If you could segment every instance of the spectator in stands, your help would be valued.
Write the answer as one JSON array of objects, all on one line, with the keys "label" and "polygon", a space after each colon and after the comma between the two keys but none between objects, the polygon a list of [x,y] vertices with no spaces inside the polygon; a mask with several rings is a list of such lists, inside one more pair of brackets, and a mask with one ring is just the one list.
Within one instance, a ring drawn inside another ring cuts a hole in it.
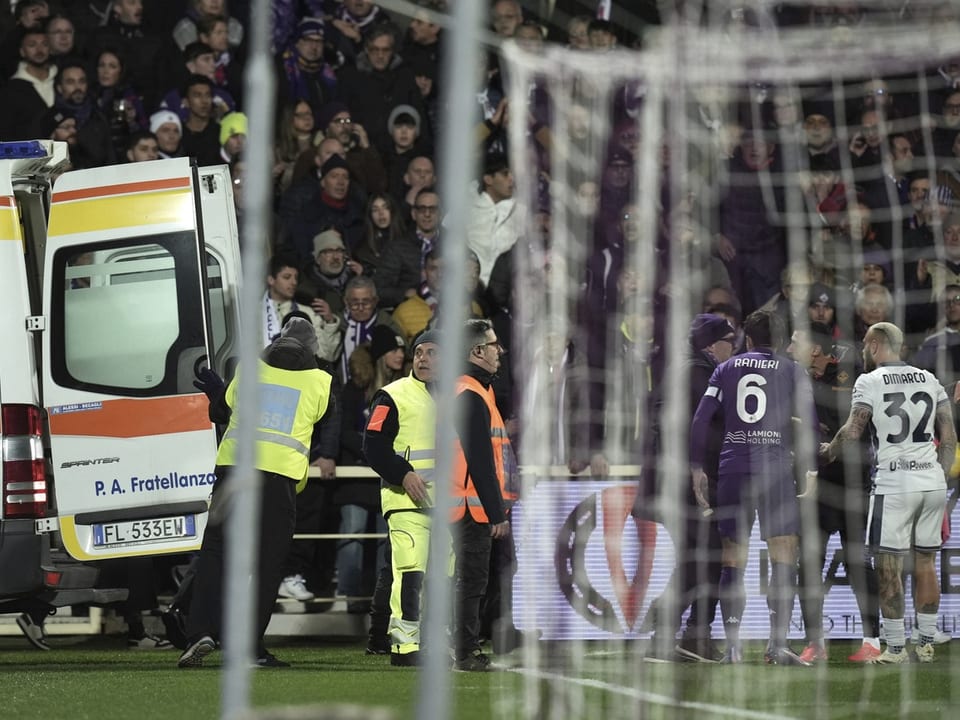
[{"label": "spectator in stands", "polygon": [[226,88],[217,85],[214,81],[216,68],[213,50],[203,42],[195,42],[189,44],[183,51],[182,57],[186,74],[181,73],[184,78],[178,83],[181,87],[173,89],[167,92],[160,104],[161,109],[168,109],[178,113],[182,122],[187,122],[190,113],[187,101],[182,89],[183,82],[195,75],[200,75],[211,79],[212,101],[212,118],[218,121],[229,112],[236,110],[237,106],[235,99]]},{"label": "spectator in stands", "polygon": [[402,178],[402,187],[399,192],[393,195],[400,200],[404,215],[411,210],[420,191],[426,189],[434,189],[437,181],[433,159],[426,155],[414,155],[406,165],[406,170]]},{"label": "spectator in stands", "polygon": [[[729,186],[724,189],[719,209],[720,225],[716,239],[717,251],[726,264],[733,287],[742,303],[745,314],[749,314],[778,292],[778,280],[787,260],[782,228],[772,224],[771,215],[783,207],[782,186],[774,181],[779,171],[779,165],[774,138],[764,129],[748,127],[742,132],[739,144],[729,164]],[[776,207],[767,207],[770,196]],[[772,193],[765,193],[764,186],[772,189]]]},{"label": "spectator in stands", "polygon": [[76,144],[71,148],[70,155],[74,168],[86,168],[112,164],[117,160],[111,136],[109,123],[99,111],[90,93],[85,66],[80,60],[65,60],[61,65],[55,84],[57,94],[54,106],[41,117],[40,123],[44,124],[49,117],[64,112],[71,114],[76,120],[77,133]]},{"label": "spectator in stands", "polygon": [[195,158],[199,166],[220,164],[220,125],[213,117],[213,83],[208,77],[194,74],[184,84],[182,95],[187,103],[188,117],[183,123],[182,150],[184,155]]},{"label": "spectator in stands", "polygon": [[336,319],[340,326],[344,307],[343,295],[348,281],[357,274],[358,264],[349,261],[342,237],[336,229],[328,229],[315,236],[312,241],[313,255],[308,265],[302,265],[296,297],[299,303],[309,305],[324,321],[329,323]]},{"label": "spectator in stands", "polygon": [[477,194],[472,204],[467,224],[467,244],[478,257],[481,267],[480,279],[484,284],[488,282],[496,259],[516,243],[524,229],[524,214],[514,197],[514,179],[506,156],[494,154],[486,156]]},{"label": "spectator in stands", "polygon": [[274,147],[274,164],[273,171],[275,183],[275,193],[278,197],[292,185],[295,163],[300,155],[306,153],[313,155],[312,135],[315,125],[314,111],[306,100],[298,100],[291,104],[285,104],[282,108],[276,128],[276,141]]},{"label": "spectator in stands", "polygon": [[957,402],[960,395],[960,336],[960,284],[949,283],[943,288],[943,293],[939,298],[943,314],[942,327],[927,337],[916,352],[911,362],[914,366],[933,372],[944,386],[948,396]]},{"label": "spectator in stands", "polygon": [[159,159],[159,150],[156,136],[152,132],[140,130],[133,133],[127,136],[127,146],[125,150],[125,157],[128,162],[133,162],[150,161]]},{"label": "spectator in stands", "polygon": [[364,216],[365,224],[364,237],[360,244],[353,249],[353,258],[363,266],[363,274],[375,278],[382,254],[389,248],[402,240],[405,228],[402,216],[395,200],[388,194],[372,194],[368,200]]},{"label": "spectator in stands", "polygon": [[445,14],[447,10],[447,0],[418,0],[418,6],[423,9],[417,11],[411,19],[403,44],[403,57],[415,70],[422,96],[426,97],[430,92],[424,93],[419,77],[427,77],[431,80],[436,77],[439,65],[442,60],[443,32],[440,24],[434,22],[435,17],[427,13]]},{"label": "spectator in stands", "polygon": [[97,31],[92,44],[94,49],[103,48],[114,48],[123,61],[126,72],[125,80],[146,99],[147,106],[153,107],[159,89],[156,85],[157,71],[156,62],[162,46],[162,41],[159,35],[145,31],[143,25],[143,0],[116,0],[110,4],[110,16],[106,25]]},{"label": "spectator in stands", "polygon": [[615,25],[606,20],[597,18],[592,20],[588,27],[588,35],[591,50],[598,52],[609,52],[617,47],[618,41]]},{"label": "spectator in stands", "polygon": [[58,70],[51,62],[47,37],[40,27],[24,28],[18,42],[20,60],[15,72],[4,86],[0,85],[0,105],[5,109],[0,115],[0,140],[26,140],[30,138],[34,122],[48,109],[52,107],[55,99],[55,80]]},{"label": "spectator in stands", "polygon": [[321,167],[319,184],[314,177],[307,176],[290,188],[281,198],[280,213],[283,234],[281,244],[295,251],[302,260],[310,255],[314,236],[323,229],[335,228],[348,247],[354,247],[361,241],[363,230],[363,206],[358,197],[350,193],[350,176],[346,160],[334,153]]},{"label": "spectator in stands", "polygon": [[883,285],[868,285],[859,290],[855,299],[855,305],[854,338],[857,344],[857,355],[862,349],[862,339],[870,326],[876,323],[891,320],[894,312],[894,302],[892,294]]},{"label": "spectator in stands", "polygon": [[839,156],[837,142],[834,131],[832,105],[830,101],[821,103],[809,103],[805,106],[804,113],[803,128],[806,147],[810,156],[829,154],[834,158],[839,167]]},{"label": "spectator in stands", "polygon": [[339,34],[341,39],[337,48],[344,54],[352,65],[361,53],[362,47],[374,28],[390,21],[388,14],[378,5],[370,0],[343,0],[342,4],[336,9],[332,24]]},{"label": "spectator in stands", "polygon": [[388,117],[392,108],[402,104],[411,105],[422,115],[422,105],[420,92],[411,69],[396,52],[397,28],[391,23],[376,23],[365,35],[364,52],[358,56],[356,66],[346,65],[338,70],[338,80],[340,87],[340,96],[352,113],[354,119],[359,121],[367,130],[371,144],[382,152],[389,148],[390,139],[383,119]]},{"label": "spectator in stands", "polygon": [[228,40],[230,48],[239,48],[244,41],[244,27],[238,19],[230,16],[226,0],[189,0],[186,16],[180,19],[173,28],[172,35],[174,42],[183,51],[187,45],[198,40],[197,21],[202,17],[213,17],[222,16],[227,18]]},{"label": "spectator in stands", "polygon": [[[353,179],[367,192],[385,192],[387,188],[387,177],[380,154],[376,148],[371,145],[367,130],[362,123],[356,121],[347,105],[343,102],[335,101],[323,106],[317,116],[317,130],[327,138],[339,140],[345,150],[344,156]],[[381,122],[383,118],[377,118],[377,122]]]},{"label": "spectator in stands", "polygon": [[[340,449],[340,465],[365,465],[362,449],[363,430],[369,417],[370,403],[377,390],[405,375],[406,346],[402,338],[386,325],[377,325],[372,330],[370,342],[359,345],[351,355],[349,363],[350,379],[344,386]],[[372,595],[374,575],[385,565],[385,541],[345,538],[338,541],[337,554],[338,594],[350,598],[347,602],[348,614],[362,614],[368,612],[371,603],[355,598]],[[339,480],[332,499],[340,509],[340,534],[386,533],[387,529],[380,510],[380,481],[376,479],[349,479]],[[366,562],[370,546],[376,547],[376,563]]]},{"label": "spectator in stands", "polygon": [[349,360],[354,350],[363,343],[371,341],[374,328],[379,325],[386,325],[397,335],[402,337],[402,332],[393,320],[390,313],[379,308],[379,300],[373,279],[359,275],[349,280],[344,291],[345,319],[343,342],[343,348],[339,362],[340,378],[345,382],[349,379]]},{"label": "spectator in stands", "polygon": [[46,20],[45,27],[48,40],[50,55],[55,62],[59,59],[72,56],[85,57],[84,49],[78,46],[77,31],[71,18],[61,10],[50,15]]},{"label": "spectator in stands", "polygon": [[588,15],[576,15],[571,17],[566,26],[567,40],[567,47],[576,50],[590,50],[590,43],[588,31],[589,25],[592,18]]},{"label": "spectator in stands", "polygon": [[937,125],[933,131],[934,154],[937,158],[950,157],[952,153],[952,147],[955,136],[960,129],[960,90],[954,87],[952,91],[944,94],[940,114],[937,120]]},{"label": "spectator in stands", "polygon": [[160,158],[164,159],[177,157],[181,156],[182,125],[179,116],[174,112],[167,110],[160,110],[151,115],[149,121],[150,132],[154,133],[157,139]]},{"label": "spectator in stands", "polygon": [[294,255],[276,254],[269,259],[264,298],[264,314],[263,338],[265,347],[280,335],[281,320],[294,310],[304,314],[314,327],[318,342],[317,356],[327,361],[334,361],[340,354],[340,322],[338,317],[330,312],[323,317],[308,304],[297,302],[296,298],[299,281],[299,272]]},{"label": "spectator in stands", "polygon": [[785,328],[791,332],[800,314],[805,311],[811,286],[814,281],[810,267],[804,263],[787,265],[780,273],[780,290],[759,309],[778,315]]},{"label": "spectator in stands", "polygon": [[243,59],[237,56],[237,51],[231,49],[228,42],[227,20],[222,16],[207,16],[197,20],[198,40],[210,47],[214,55],[214,73],[213,80],[216,86],[227,90],[239,105],[242,101],[243,81],[242,73],[243,69]]},{"label": "spectator in stands", "polygon": [[296,39],[292,46],[282,51],[278,56],[279,70],[278,96],[286,103],[301,101],[307,102],[315,113],[324,105],[332,101],[337,96],[337,79],[334,68],[324,59],[325,24],[321,17],[305,17],[298,23]]},{"label": "spectator in stands", "polygon": [[441,235],[440,225],[441,215],[441,207],[439,195],[433,190],[425,189],[418,194],[411,212],[414,227],[385,249],[381,256],[376,277],[378,291],[385,306],[394,307],[404,299],[416,295],[423,280],[424,260],[429,251],[439,246]]},{"label": "spectator in stands", "polygon": [[238,112],[233,112],[225,116],[221,122],[219,139],[221,147],[220,151],[221,161],[229,165],[242,154],[245,147],[248,129],[248,121],[245,114]]},{"label": "spectator in stands", "polygon": [[127,136],[147,127],[147,119],[140,95],[128,84],[123,60],[117,49],[103,48],[95,55],[96,81],[92,89],[92,94],[99,110],[110,124],[111,134],[117,156],[121,156],[126,146]]},{"label": "spectator in stands", "polygon": [[520,3],[515,0],[495,0],[491,7],[491,21],[494,31],[502,38],[512,38],[523,20],[523,15]]},{"label": "spectator in stands", "polygon": [[391,145],[383,155],[383,161],[388,180],[388,189],[394,197],[404,197],[406,188],[404,180],[409,162],[414,158],[426,152],[425,148],[419,141],[421,119],[418,111],[410,105],[399,105],[391,110],[387,123],[391,139]]},{"label": "spectator in stands", "polygon": [[929,253],[927,258],[921,257],[917,266],[917,278],[919,286],[930,289],[930,302],[936,302],[943,297],[946,285],[960,284],[960,213],[952,212],[942,221],[943,241],[943,257]]},{"label": "spectator in stands", "polygon": [[[44,23],[50,12],[47,0],[20,0],[11,4],[14,23],[3,37],[0,43],[0,77],[4,78],[8,77],[16,71],[19,60],[23,57],[21,41],[28,31],[38,31],[45,34]],[[16,54],[20,49],[20,55]]]}]

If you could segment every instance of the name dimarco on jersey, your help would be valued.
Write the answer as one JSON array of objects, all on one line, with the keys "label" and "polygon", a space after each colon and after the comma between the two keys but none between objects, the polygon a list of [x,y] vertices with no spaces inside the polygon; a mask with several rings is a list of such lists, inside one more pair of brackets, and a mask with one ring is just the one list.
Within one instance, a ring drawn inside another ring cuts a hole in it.
[{"label": "name dimarco on jersey", "polygon": [[922,371],[914,372],[890,372],[882,374],[884,385],[898,384],[919,383],[926,383],[926,374]]}]

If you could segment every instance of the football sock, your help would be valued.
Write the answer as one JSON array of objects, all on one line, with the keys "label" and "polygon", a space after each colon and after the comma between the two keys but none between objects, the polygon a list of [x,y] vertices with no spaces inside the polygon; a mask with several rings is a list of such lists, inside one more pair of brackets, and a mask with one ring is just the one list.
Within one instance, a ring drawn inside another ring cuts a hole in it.
[{"label": "football sock", "polygon": [[729,644],[739,646],[739,633],[741,617],[745,606],[745,594],[742,586],[739,568],[724,566],[721,571],[719,583],[719,595],[725,633]]},{"label": "football sock", "polygon": [[895,619],[884,618],[884,624],[887,646],[887,650],[891,652],[901,652],[905,644],[905,627],[903,618]]},{"label": "football sock", "polygon": [[917,620],[918,620],[919,644],[932,643],[936,631],[937,614],[918,613]]},{"label": "football sock", "polygon": [[794,565],[772,562],[771,581],[767,596],[767,602],[770,612],[771,638],[772,646],[778,648],[786,645],[786,637],[793,608],[796,586],[796,571]]}]

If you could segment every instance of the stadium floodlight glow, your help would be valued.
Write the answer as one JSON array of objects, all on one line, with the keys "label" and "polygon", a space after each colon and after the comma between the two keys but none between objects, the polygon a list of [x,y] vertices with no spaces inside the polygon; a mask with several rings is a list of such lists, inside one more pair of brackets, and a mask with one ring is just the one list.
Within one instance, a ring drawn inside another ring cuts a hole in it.
[{"label": "stadium floodlight glow", "polygon": [[41,142],[36,140],[30,141],[0,142],[0,159],[16,159],[45,157],[48,153]]}]

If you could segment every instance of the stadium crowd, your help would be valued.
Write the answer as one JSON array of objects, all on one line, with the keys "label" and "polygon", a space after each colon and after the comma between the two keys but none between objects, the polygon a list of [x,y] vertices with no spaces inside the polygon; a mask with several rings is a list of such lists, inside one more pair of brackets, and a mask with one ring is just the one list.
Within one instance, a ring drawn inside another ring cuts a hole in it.
[{"label": "stadium crowd", "polygon": [[[274,0],[272,35],[277,91],[274,149],[274,232],[265,240],[271,256],[264,298],[264,342],[273,340],[286,313],[297,309],[315,325],[319,355],[334,376],[341,409],[340,442],[316,442],[313,462],[330,481],[311,483],[298,503],[298,531],[385,532],[376,481],[335,479],[337,465],[363,464],[362,435],[374,394],[409,368],[408,348],[419,333],[438,324],[441,316],[489,318],[505,347],[516,334],[515,267],[564,268],[579,296],[571,300],[571,331],[540,348],[550,370],[523,377],[508,366],[494,382],[498,406],[512,435],[523,403],[536,397],[557,407],[550,445],[554,461],[603,477],[611,464],[643,461],[645,492],[656,492],[658,393],[666,373],[664,351],[672,249],[680,242],[702,255],[693,311],[724,318],[731,327],[705,345],[691,332],[693,363],[718,341],[743,350],[742,320],[761,307],[781,316],[788,333],[813,325],[824,366],[796,357],[813,374],[835,366],[856,377],[865,329],[878,321],[896,321],[906,332],[904,355],[936,373],[954,399],[960,392],[960,58],[936,67],[903,67],[899,74],[802,87],[772,86],[759,76],[753,85],[698,97],[689,112],[700,138],[694,160],[711,180],[711,192],[679,202],[662,186],[657,237],[640,232],[636,197],[642,92],[632,85],[618,88],[612,99],[610,129],[593,172],[572,164],[563,189],[551,181],[550,145],[569,142],[571,157],[591,127],[589,87],[582,102],[554,108],[543,83],[531,85],[528,108],[512,109],[507,98],[508,73],[493,49],[478,69],[476,131],[479,172],[467,222],[469,300],[440,298],[445,234],[436,151],[445,109],[440,80],[445,34],[433,13],[447,13],[449,0],[419,0],[413,18],[394,15],[369,0]],[[178,157],[231,166],[239,214],[243,212],[243,147],[249,141],[243,78],[248,2],[208,0],[19,1],[7,19],[0,48],[0,141],[47,138],[68,142],[74,168]],[[642,47],[644,25],[657,25],[656,3],[532,2],[497,0],[489,5],[489,27],[499,39],[515,38],[529,52],[553,42],[587,54]],[[303,601],[336,592],[349,598],[350,612],[367,613],[377,570],[387,562],[374,544],[345,538],[334,547],[301,541],[288,559],[280,594]],[[736,8],[720,19],[730,37],[776,27],[867,30],[885,17],[854,2],[808,8],[786,4],[769,17]],[[524,121],[537,181],[530,197],[519,197],[511,170],[507,126]],[[651,245],[656,249],[656,288],[648,297],[638,291],[635,255]],[[550,229],[563,225],[578,241],[573,256],[561,260],[549,254]],[[946,1],[928,11],[944,22],[957,22],[956,10]],[[570,138],[553,136],[559,112],[565,112]],[[564,197],[565,218],[551,217],[551,197]],[[620,413],[607,413],[613,386],[620,390]],[[613,435],[627,437],[620,455],[610,450]],[[611,11],[610,19],[596,19],[598,5]],[[539,6],[551,7],[552,15],[536,17]]]}]

